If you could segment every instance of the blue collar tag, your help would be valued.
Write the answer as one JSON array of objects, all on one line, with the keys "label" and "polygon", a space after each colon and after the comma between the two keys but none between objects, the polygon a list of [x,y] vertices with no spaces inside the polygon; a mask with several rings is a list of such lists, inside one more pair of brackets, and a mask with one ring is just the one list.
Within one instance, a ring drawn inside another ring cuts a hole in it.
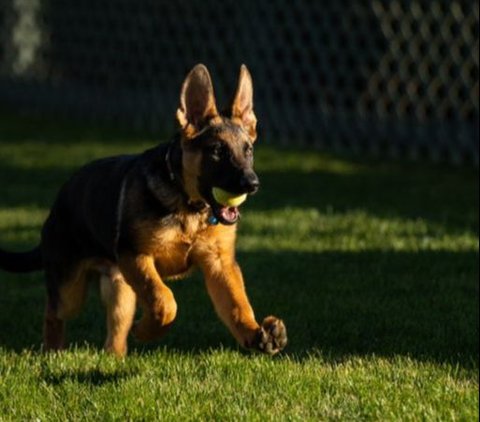
[{"label": "blue collar tag", "polygon": [[217,225],[219,222],[219,220],[213,215],[212,215],[208,217],[208,224],[213,225]]}]

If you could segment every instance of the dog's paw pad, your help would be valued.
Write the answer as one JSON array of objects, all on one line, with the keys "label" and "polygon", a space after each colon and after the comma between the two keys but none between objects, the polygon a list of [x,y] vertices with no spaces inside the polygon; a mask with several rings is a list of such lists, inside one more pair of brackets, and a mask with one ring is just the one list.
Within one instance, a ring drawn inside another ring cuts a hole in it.
[{"label": "dog's paw pad", "polygon": [[287,331],[283,321],[275,317],[270,316],[270,317],[265,318],[259,331],[254,345],[259,351],[270,355],[274,355],[283,350],[287,343]]}]

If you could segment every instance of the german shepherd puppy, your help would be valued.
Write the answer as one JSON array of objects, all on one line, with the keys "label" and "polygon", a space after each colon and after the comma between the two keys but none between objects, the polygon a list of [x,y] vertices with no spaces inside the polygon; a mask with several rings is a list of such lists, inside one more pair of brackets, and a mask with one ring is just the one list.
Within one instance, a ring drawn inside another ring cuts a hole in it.
[{"label": "german shepherd puppy", "polygon": [[239,208],[220,204],[214,198],[212,188],[218,188],[236,195],[255,193],[260,185],[253,168],[253,144],[256,138],[256,119],[253,109],[253,86],[249,71],[242,65],[235,97],[227,113],[219,114],[209,73],[204,65],[199,64],[188,74],[181,89],[180,104],[176,114],[179,130],[173,141],[150,149],[138,155],[111,157],[92,162],[79,170],[61,189],[43,227],[40,245],[31,251],[23,253],[0,251],[0,268],[13,272],[27,272],[44,269],[46,278],[47,298],[44,322],[44,346],[46,350],[57,350],[63,348],[65,321],[79,312],[86,296],[88,272],[94,271],[100,274],[100,291],[107,313],[107,336],[104,349],[119,356],[126,355],[127,337],[132,326],[137,300],[143,311],[142,317],[132,328],[134,336],[142,342],[160,338],[174,322],[177,310],[175,299],[165,280],[182,276],[194,267],[200,268],[204,275],[208,292],[219,316],[242,347],[274,355],[284,348],[287,342],[285,324],[271,315],[258,324],[246,294],[242,274],[235,258],[236,224],[239,218]]}]

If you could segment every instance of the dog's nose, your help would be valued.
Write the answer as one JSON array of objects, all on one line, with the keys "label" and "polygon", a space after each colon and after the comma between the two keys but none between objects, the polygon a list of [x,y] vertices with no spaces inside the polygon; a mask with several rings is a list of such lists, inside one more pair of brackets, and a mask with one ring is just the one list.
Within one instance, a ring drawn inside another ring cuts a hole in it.
[{"label": "dog's nose", "polygon": [[257,175],[253,172],[246,172],[241,178],[240,183],[241,189],[250,194],[253,194],[257,192],[259,188],[260,184],[260,182]]}]

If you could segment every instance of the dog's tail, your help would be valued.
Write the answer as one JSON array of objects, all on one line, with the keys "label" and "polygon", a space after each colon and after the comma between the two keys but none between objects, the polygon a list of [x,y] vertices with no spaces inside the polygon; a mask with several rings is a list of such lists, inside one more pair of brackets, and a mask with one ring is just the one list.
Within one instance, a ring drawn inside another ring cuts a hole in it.
[{"label": "dog's tail", "polygon": [[25,273],[42,270],[43,268],[43,263],[41,249],[40,245],[30,251],[24,252],[11,252],[0,249],[0,269],[10,272],[17,273]]}]

